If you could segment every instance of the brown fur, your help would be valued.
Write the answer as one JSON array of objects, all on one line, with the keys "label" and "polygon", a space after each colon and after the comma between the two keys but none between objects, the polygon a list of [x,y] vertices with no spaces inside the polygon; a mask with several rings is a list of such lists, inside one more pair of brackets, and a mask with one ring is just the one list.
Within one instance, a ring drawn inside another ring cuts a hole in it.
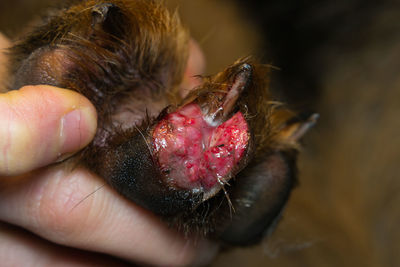
[{"label": "brown fur", "polygon": [[[45,27],[39,27],[25,40],[21,41],[22,45],[18,45],[13,48],[13,54],[16,55],[15,65],[19,66],[21,60],[29,56],[33,58],[26,63],[31,75],[35,76],[45,67],[42,63],[44,57],[48,57],[52,61],[64,65],[62,69],[58,68],[46,71],[49,78],[48,83],[80,91],[84,89],[82,93],[92,101],[100,112],[104,110],[108,114],[113,112],[114,101],[118,98],[125,98],[124,90],[142,86],[142,90],[150,90],[150,96],[157,95],[162,87],[170,89],[169,95],[177,90],[177,86],[180,82],[186,65],[188,36],[186,30],[182,27],[176,14],[171,15],[157,4],[145,1],[112,1],[117,5],[121,5],[121,10],[130,12],[123,15],[127,21],[124,25],[141,25],[136,28],[120,28],[125,32],[124,39],[112,38],[107,37],[108,33],[87,27],[80,26],[92,24],[91,8],[102,1],[85,1],[65,11],[61,10],[63,17],[58,16],[58,11],[45,20]],[[14,86],[18,88],[24,83],[35,83],[34,78],[30,77],[28,81],[20,80],[16,81]],[[89,84],[79,84],[79,77],[83,73],[89,76],[84,79]],[[105,76],[112,77],[117,77],[121,80],[103,81],[101,77]],[[103,89],[98,86],[101,82],[110,90],[115,91],[100,93]],[[47,48],[35,55],[31,55],[33,51],[43,46]],[[131,86],[119,86],[127,81],[131,82]],[[65,67],[66,62],[70,65],[75,69],[69,69]],[[126,62],[134,61],[134,68]],[[106,96],[98,94],[112,95],[112,100]],[[64,76],[67,71],[69,77]],[[44,78],[38,76],[39,80]]]},{"label": "brown fur", "polygon": [[[319,125],[305,141],[307,145],[300,159],[301,185],[296,189],[288,206],[283,220],[275,233],[260,246],[223,255],[216,261],[215,266],[398,266],[400,237],[398,229],[400,200],[398,175],[399,143],[398,107],[399,91],[398,73],[399,68],[398,7],[393,1],[382,1],[370,10],[365,9],[371,1],[317,1],[311,5],[305,5],[300,2],[273,6],[279,1],[264,1],[272,4],[262,16],[270,18],[266,26],[259,25],[261,29],[274,29],[281,39],[279,47],[284,55],[276,56],[273,62],[282,71],[274,71],[272,77],[276,88],[287,91],[294,90],[302,100],[312,98],[316,101],[316,109],[323,115]],[[182,1],[181,8],[187,21],[194,20],[191,26],[196,27],[193,31],[198,40],[210,36],[203,45],[211,56],[208,60],[214,70],[219,69],[237,57],[247,55],[252,49],[254,33],[254,28],[246,29],[250,19],[243,20],[237,17],[243,10],[232,15],[233,6],[230,2],[228,10],[221,2],[207,1],[206,3]],[[315,92],[310,98],[303,90],[315,86],[314,81],[323,90],[321,99]],[[269,47],[263,52],[268,62],[278,53]],[[216,10],[217,14],[210,16],[207,26],[203,28],[204,15]],[[286,39],[289,34],[296,34],[304,43]],[[234,57],[223,63],[217,62],[221,55]],[[314,40],[321,35],[328,41],[322,45]],[[310,26],[318,26],[318,31],[305,31]],[[286,19],[293,20],[290,28],[284,23]],[[290,58],[290,64],[283,66],[282,60]],[[245,28],[241,32],[232,32],[241,26]],[[9,29],[10,17],[3,29]],[[0,8],[3,12],[9,10],[8,6]],[[32,8],[19,8],[21,12]],[[226,53],[232,46],[236,48]],[[328,25],[325,20],[332,19]],[[312,70],[305,74],[307,68]],[[294,9],[294,13],[286,12]]]},{"label": "brown fur", "polygon": [[[176,187],[166,182],[151,148],[153,127],[174,108],[160,109],[168,105],[176,106],[180,95],[178,86],[181,81],[186,64],[189,36],[176,15],[172,15],[157,2],[142,0],[128,1],[124,0],[102,1],[88,0],[74,4],[53,13],[31,33],[18,42],[11,50],[12,70],[15,74],[11,89],[16,89],[29,84],[48,84],[78,91],[90,99],[98,111],[98,131],[93,142],[75,159],[103,178],[120,193],[137,204],[163,217],[174,227],[188,234],[199,234],[234,245],[249,245],[260,241],[264,235],[276,222],[296,180],[297,142],[315,120],[302,121],[284,105],[276,102],[268,90],[268,78],[270,66],[253,63],[248,59],[241,60],[216,75],[203,79],[203,83],[184,99],[180,106],[196,100],[199,106],[219,110],[230,89],[235,93],[235,100],[229,108],[224,107],[225,119],[239,111],[243,113],[249,126],[250,143],[240,162],[215,186],[216,190],[207,189],[193,190]],[[246,217],[251,212],[251,218]]]}]

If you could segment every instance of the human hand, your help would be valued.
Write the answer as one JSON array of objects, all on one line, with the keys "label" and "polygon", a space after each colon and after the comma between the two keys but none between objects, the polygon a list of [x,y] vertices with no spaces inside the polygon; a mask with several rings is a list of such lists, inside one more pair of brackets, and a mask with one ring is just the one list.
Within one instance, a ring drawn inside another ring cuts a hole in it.
[{"label": "human hand", "polygon": [[[3,264],[16,266],[27,265],[68,265],[97,266],[123,263],[98,253],[115,256],[129,261],[160,265],[186,265],[199,260],[208,261],[216,247],[204,241],[196,243],[181,236],[168,228],[153,215],[121,197],[107,186],[102,179],[79,167],[72,170],[65,164],[49,164],[62,160],[78,151],[90,142],[96,132],[96,111],[87,99],[75,92],[48,86],[28,86],[17,90],[0,95],[0,222],[0,259]],[[8,46],[8,41],[0,35],[0,49]],[[0,54],[0,66],[4,66],[5,56]],[[31,231],[35,236],[21,228]]]}]

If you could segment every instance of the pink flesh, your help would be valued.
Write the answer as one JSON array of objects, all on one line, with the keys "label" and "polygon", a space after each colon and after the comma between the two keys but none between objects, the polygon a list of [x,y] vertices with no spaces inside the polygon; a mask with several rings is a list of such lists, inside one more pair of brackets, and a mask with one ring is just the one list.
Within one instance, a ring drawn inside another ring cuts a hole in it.
[{"label": "pink flesh", "polygon": [[211,126],[204,120],[202,112],[200,108],[197,104],[189,104],[175,112],[167,115],[155,128],[153,134],[153,142],[154,154],[162,172],[163,172],[167,183],[180,188],[189,189],[202,188],[207,190],[212,188],[215,184],[225,182],[227,177],[243,156],[247,148],[249,139],[248,126],[241,112],[236,113],[228,120],[218,126]]}]

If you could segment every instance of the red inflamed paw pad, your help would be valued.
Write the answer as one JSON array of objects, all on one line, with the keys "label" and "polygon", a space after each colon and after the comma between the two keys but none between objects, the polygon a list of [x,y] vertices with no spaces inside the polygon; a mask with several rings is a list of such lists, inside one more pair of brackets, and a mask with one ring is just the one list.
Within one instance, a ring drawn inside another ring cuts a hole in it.
[{"label": "red inflamed paw pad", "polygon": [[195,190],[200,190],[204,191],[211,190],[214,186],[226,183],[229,178],[230,174],[243,157],[247,149],[249,141],[249,130],[248,125],[242,113],[238,112],[227,120],[217,125],[208,123],[203,114],[198,104],[191,103],[164,117],[156,126],[153,132],[153,155],[159,166],[165,180],[168,184],[174,187]]}]

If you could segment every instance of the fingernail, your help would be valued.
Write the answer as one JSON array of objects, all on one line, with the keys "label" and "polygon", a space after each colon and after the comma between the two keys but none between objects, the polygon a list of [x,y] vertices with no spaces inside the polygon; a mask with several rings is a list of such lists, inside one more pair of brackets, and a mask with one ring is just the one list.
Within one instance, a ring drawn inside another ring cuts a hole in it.
[{"label": "fingernail", "polygon": [[93,137],[95,133],[97,125],[97,121],[96,117],[93,113],[92,109],[85,107],[73,110],[65,115],[61,120],[60,133],[60,137],[62,144],[60,151],[60,155],[57,161],[63,160],[76,152],[81,149],[89,143]]}]

